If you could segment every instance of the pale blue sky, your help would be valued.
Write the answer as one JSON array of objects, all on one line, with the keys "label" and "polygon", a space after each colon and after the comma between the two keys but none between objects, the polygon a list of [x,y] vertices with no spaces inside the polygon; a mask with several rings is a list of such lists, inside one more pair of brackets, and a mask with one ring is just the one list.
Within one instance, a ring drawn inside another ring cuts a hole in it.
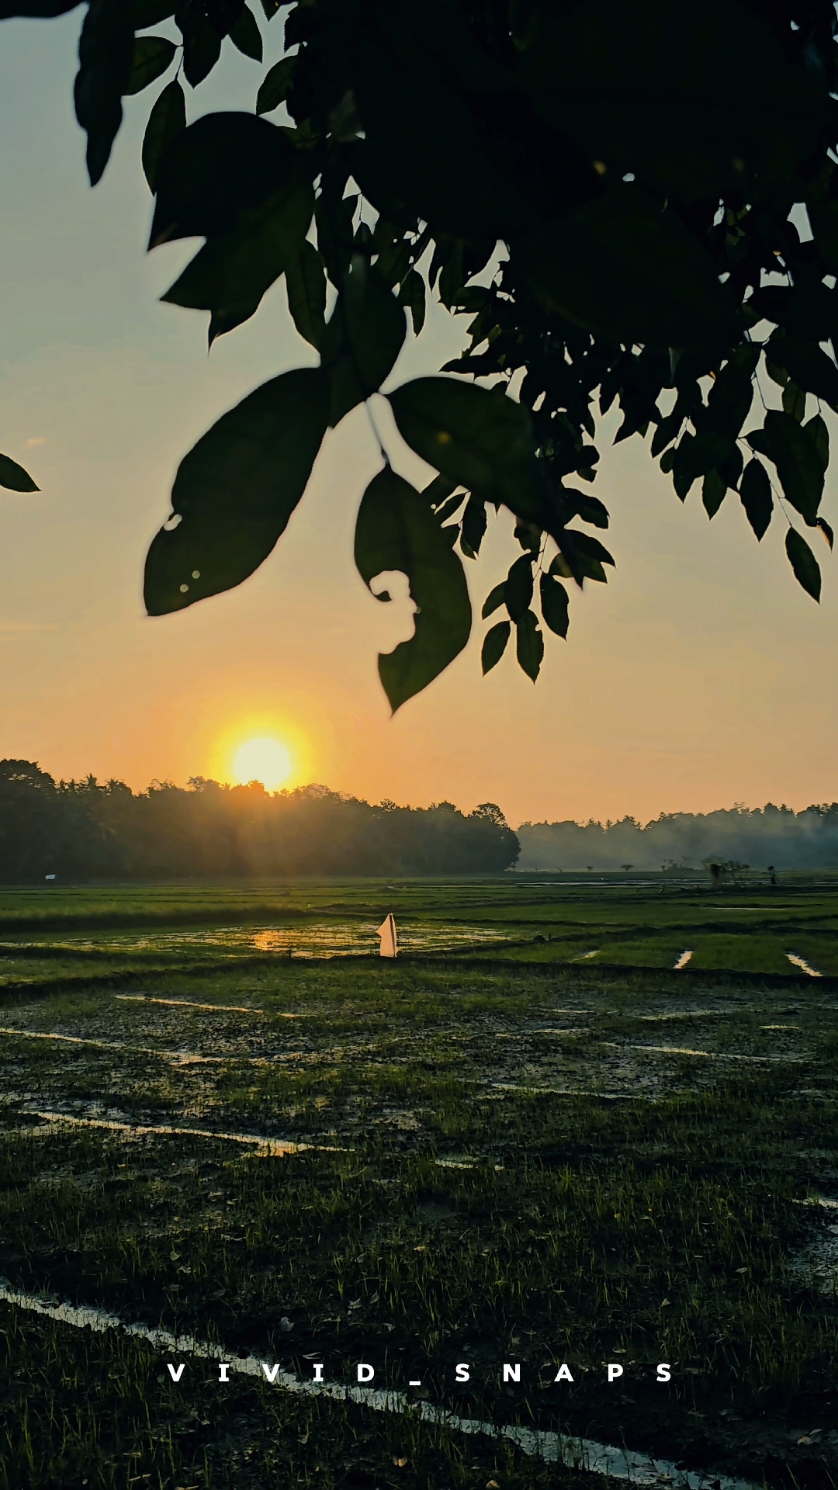
[{"label": "pale blue sky", "polygon": [[[796,806],[837,796],[838,640],[835,567],[823,547],[824,601],[819,608],[794,584],[782,550],[781,517],[758,547],[733,497],[709,525],[695,488],[684,509],[637,439],[610,451],[611,418],[601,438],[602,474],[594,488],[612,510],[616,576],[573,600],[569,642],[549,638],[545,667],[535,689],[508,657],[485,682],[479,672],[480,622],[470,647],[443,678],[391,720],[376,674],[376,655],[411,630],[406,606],[381,606],[368,596],[351,563],[354,513],[378,459],[364,414],[358,410],[327,440],[306,498],[273,556],[245,587],[169,618],[145,619],[140,596],[144,549],[169,510],[168,495],[178,460],[216,416],[268,376],[312,359],[289,323],[282,286],[270,291],[260,315],[206,352],[205,316],[158,303],[195,246],[178,243],[145,255],[151,204],[138,162],[142,123],[160,85],[128,103],[128,118],[101,187],[89,190],[71,96],[80,12],[57,21],[0,23],[0,307],[0,449],[25,463],[43,489],[39,496],[0,495],[0,754],[35,758],[56,775],[119,775],[138,788],[154,776],[229,775],[229,750],[250,732],[283,734],[299,757],[299,776],[376,799],[498,801],[511,819],[635,815],[782,799]],[[230,56],[190,102],[191,118],[216,107],[252,107],[261,70],[230,50]],[[433,369],[460,344],[461,329],[439,311],[420,341],[405,348],[394,380]],[[513,553],[508,523],[499,522],[487,541],[485,561],[468,567],[476,608]],[[415,477],[418,467],[390,429],[387,437],[397,469]],[[264,27],[274,56],[281,37]]]}]

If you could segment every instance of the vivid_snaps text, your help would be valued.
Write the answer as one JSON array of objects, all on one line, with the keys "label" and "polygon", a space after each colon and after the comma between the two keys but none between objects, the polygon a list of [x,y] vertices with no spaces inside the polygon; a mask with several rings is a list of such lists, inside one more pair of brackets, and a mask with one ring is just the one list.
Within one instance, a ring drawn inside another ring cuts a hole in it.
[{"label": "vivid_snaps text", "polygon": [[[502,1363],[500,1378],[502,1384],[521,1383],[522,1363]],[[356,1367],[357,1384],[370,1385],[376,1378],[375,1368],[368,1362],[357,1362]],[[610,1362],[603,1365],[605,1383],[612,1384],[625,1375],[623,1363]],[[456,1363],[454,1370],[454,1384],[463,1385],[470,1383],[472,1367],[469,1363]],[[658,1363],[655,1367],[655,1382],[663,1384],[671,1381],[672,1367],[669,1363]],[[561,1363],[552,1383],[573,1383],[575,1378],[568,1363]],[[173,1382],[178,1383],[184,1378],[187,1363],[166,1362],[167,1368]],[[281,1369],[280,1365],[261,1362],[261,1368],[267,1382],[275,1385]],[[317,1385],[326,1383],[324,1362],[317,1362],[312,1365],[313,1374],[312,1383]],[[225,1383],[230,1381],[229,1373],[234,1363],[219,1361],[217,1382]],[[412,1379],[407,1383],[411,1387],[421,1387],[422,1379]]]}]

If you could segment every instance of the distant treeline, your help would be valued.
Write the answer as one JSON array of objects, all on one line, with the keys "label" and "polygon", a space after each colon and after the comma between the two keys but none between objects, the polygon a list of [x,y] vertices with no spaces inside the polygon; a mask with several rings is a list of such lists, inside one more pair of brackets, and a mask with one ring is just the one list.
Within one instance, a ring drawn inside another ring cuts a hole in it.
[{"label": "distant treeline", "polygon": [[656,869],[699,868],[712,863],[757,868],[815,869],[838,866],[838,803],[814,805],[797,813],[785,806],[769,804],[758,810],[738,806],[705,814],[664,814],[643,826],[631,816],[615,822],[523,823],[518,830],[521,846],[519,869]]},{"label": "distant treeline", "polygon": [[447,875],[500,872],[516,863],[519,842],[495,804],[483,804],[467,816],[446,801],[421,810],[386,801],[376,806],[317,786],[268,794],[259,783],[232,787],[195,777],[186,789],[155,781],[145,792],[135,793],[121,781],[56,781],[31,761],[0,760],[0,883],[34,883],[54,874],[59,881],[78,880],[307,875]]}]

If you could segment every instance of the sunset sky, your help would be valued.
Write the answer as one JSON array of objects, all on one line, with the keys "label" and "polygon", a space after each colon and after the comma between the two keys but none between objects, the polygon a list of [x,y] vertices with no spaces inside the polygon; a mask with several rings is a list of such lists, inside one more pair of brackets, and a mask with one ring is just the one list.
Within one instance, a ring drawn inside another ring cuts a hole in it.
[{"label": "sunset sky", "polygon": [[[379,460],[364,410],[356,410],[327,440],[305,499],[272,557],[244,587],[169,618],[146,619],[140,596],[146,545],[170,510],[169,493],[178,460],[217,416],[269,376],[315,358],[292,328],[281,284],[273,288],[256,318],[206,351],[206,315],[158,303],[197,244],[180,242],[145,255],[152,203],[140,170],[141,127],[160,84],[127,103],[127,119],[102,185],[90,191],[84,169],[84,141],[72,115],[72,84],[80,11],[57,21],[0,23],[0,307],[0,449],[24,463],[43,490],[32,497],[0,492],[0,755],[34,759],[56,776],[118,776],[140,789],[154,777],[182,783],[194,773],[232,780],[234,751],[251,736],[276,737],[292,754],[294,784],[312,780],[377,801],[384,797],[419,805],[446,798],[465,808],[496,800],[511,821],[622,816],[784,801],[795,807],[838,797],[838,566],[818,544],[826,579],[820,608],[795,584],[782,549],[784,520],[777,515],[760,547],[733,496],[710,525],[695,487],[684,509],[638,439],[612,449],[613,418],[600,431],[601,473],[594,489],[611,509],[616,575],[573,599],[568,643],[549,636],[542,677],[534,688],[509,657],[484,681],[478,657],[485,624],[477,620],[471,645],[445,675],[392,719],[377,677],[376,656],[412,631],[408,603],[378,604],[367,592],[351,560],[355,511]],[[252,108],[261,69],[233,52],[191,102],[191,117],[219,107]],[[463,344],[465,324],[436,311],[421,339],[407,343],[392,381],[435,370]],[[514,555],[510,521],[494,523],[480,563],[468,565],[475,611]],[[415,480],[423,469],[398,440],[381,399],[377,410],[396,469]],[[835,523],[834,475],[823,511]]]}]

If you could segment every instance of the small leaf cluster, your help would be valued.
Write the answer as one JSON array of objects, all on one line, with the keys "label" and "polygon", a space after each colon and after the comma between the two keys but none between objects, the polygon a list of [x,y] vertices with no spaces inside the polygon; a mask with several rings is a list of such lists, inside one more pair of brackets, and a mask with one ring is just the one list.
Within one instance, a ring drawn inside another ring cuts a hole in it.
[{"label": "small leaf cluster", "polygon": [[[491,511],[510,512],[520,553],[484,604],[483,672],[496,666],[513,636],[520,667],[534,681],[544,654],[544,629],[568,635],[568,582],[604,581],[612,556],[592,531],[608,528],[607,508],[589,491],[597,473],[596,424],[613,407],[622,415],[616,439],[644,438],[683,502],[697,482],[710,519],[732,491],[759,541],[780,508],[793,575],[818,600],[821,569],[801,527],[833,537],[820,511],[830,450],[823,406],[838,410],[838,77],[835,9],[830,0],[634,0],[417,0],[399,7],[386,0],[261,0],[262,23],[284,12],[284,53],[257,85],[254,113],[210,113],[187,124],[186,92],[209,76],[227,42],[258,64],[263,56],[260,19],[243,0],[89,0],[81,32],[76,97],[92,183],[102,177],[122,115],[122,101],[178,67],[150,109],[142,163],[155,199],[150,246],[186,236],[205,240],[164,299],[209,313],[209,342],[252,317],[270,286],[283,279],[291,318],[320,361],[270,380],[222,417],[183,460],[172,491],[173,515],[153,541],[145,570],[148,611],[170,612],[240,583],[268,556],[301,498],[326,431],[385,387],[399,434],[436,475],[421,492],[391,470],[388,454],[360,503],[355,544],[356,567],[367,584],[386,568],[405,572],[418,608],[415,635],[378,662],[393,709],[427,685],[467,644],[472,618],[464,561],[478,557]],[[468,323],[468,349],[436,375],[390,386],[407,331],[421,332],[429,296]],[[0,0],[0,14],[53,15],[73,7],[62,0]],[[148,30],[171,19],[181,45]]]}]

